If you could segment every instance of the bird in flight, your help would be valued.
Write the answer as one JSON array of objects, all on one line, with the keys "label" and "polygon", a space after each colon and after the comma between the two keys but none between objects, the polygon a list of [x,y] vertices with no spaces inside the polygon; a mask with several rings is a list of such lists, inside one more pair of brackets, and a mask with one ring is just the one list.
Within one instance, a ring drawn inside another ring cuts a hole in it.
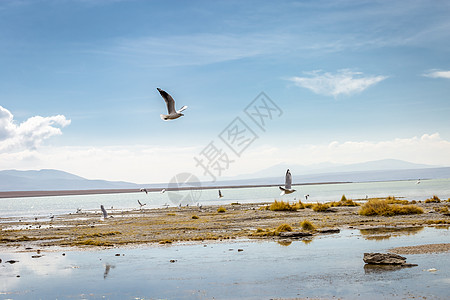
[{"label": "bird in flight", "polygon": [[137,199],[138,205],[139,203],[141,210],[142,208],[142,207],[146,205],[146,203],[142,204],[139,199],[138,201]]},{"label": "bird in flight", "polygon": [[292,176],[289,170],[288,168],[285,177],[285,187],[279,186],[280,191],[281,189],[281,194],[279,195],[290,194],[296,191],[295,189],[292,189]]},{"label": "bird in flight", "polygon": [[144,193],[148,194],[148,192],[146,188],[141,188],[140,191],[142,192],[146,192]]},{"label": "bird in flight", "polygon": [[218,198],[222,198],[223,196],[220,189],[218,191]]},{"label": "bird in flight", "polygon": [[157,89],[166,103],[168,114],[166,115],[162,114],[160,115],[161,119],[166,121],[176,119],[182,116],[184,116],[185,115],[181,113],[188,107],[186,106],[181,107],[177,112],[175,109],[175,102],[173,98],[165,91],[159,88],[157,88]]}]

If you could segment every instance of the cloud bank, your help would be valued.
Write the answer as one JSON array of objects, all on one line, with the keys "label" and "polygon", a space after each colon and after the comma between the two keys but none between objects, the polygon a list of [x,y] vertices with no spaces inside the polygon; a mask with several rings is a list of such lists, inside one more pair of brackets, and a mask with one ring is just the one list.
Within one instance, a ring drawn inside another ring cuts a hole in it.
[{"label": "cloud bank", "polygon": [[450,79],[450,71],[433,70],[424,74],[423,76],[433,78],[441,78]]},{"label": "cloud bank", "polygon": [[289,79],[297,85],[310,90],[317,94],[336,97],[342,95],[350,95],[361,92],[373,85],[387,78],[387,76],[365,76],[360,72],[354,72],[347,69],[340,70],[335,74],[318,70],[310,72],[306,72],[307,77],[293,77]]},{"label": "cloud bank", "polygon": [[49,117],[35,116],[28,119],[18,125],[14,122],[14,117],[11,112],[0,105],[0,153],[5,152],[14,152],[26,150],[34,150],[41,145],[43,141],[53,136],[62,134],[61,128],[57,126],[64,127],[69,125],[71,121],[67,119],[62,115],[58,115]]}]

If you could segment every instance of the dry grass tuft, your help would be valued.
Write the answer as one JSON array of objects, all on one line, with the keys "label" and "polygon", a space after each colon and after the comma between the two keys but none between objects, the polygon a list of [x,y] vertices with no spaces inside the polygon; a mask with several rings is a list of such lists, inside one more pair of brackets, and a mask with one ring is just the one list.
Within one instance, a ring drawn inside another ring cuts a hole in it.
[{"label": "dry grass tuft", "polygon": [[300,225],[303,230],[312,231],[316,229],[316,228],[313,223],[312,224],[309,220],[306,220],[302,221]]},{"label": "dry grass tuft", "polygon": [[434,197],[425,200],[425,203],[440,203],[441,201],[439,197],[435,195],[432,196]]},{"label": "dry grass tuft", "polygon": [[389,204],[387,200],[371,199],[362,206],[359,211],[360,215],[368,216],[372,216],[376,215],[385,216],[403,215],[414,214],[419,214],[423,213],[423,209],[415,205],[409,205]]},{"label": "dry grass tuft", "polygon": [[218,213],[225,213],[226,211],[226,209],[225,208],[221,206],[221,208],[220,206],[217,210]]},{"label": "dry grass tuft", "polygon": [[198,219],[200,218],[196,215],[194,215],[193,214],[192,219]]},{"label": "dry grass tuft", "polygon": [[327,210],[330,206],[329,204],[321,203],[317,203],[312,206],[313,211],[318,212],[323,212],[327,211]]},{"label": "dry grass tuft", "polygon": [[286,224],[282,224],[280,225],[276,228],[275,233],[277,235],[279,235],[279,233],[284,232],[288,232],[292,231],[292,227],[290,225]]},{"label": "dry grass tuft", "polygon": [[269,206],[269,210],[274,211],[293,211],[297,210],[297,205],[295,204],[292,205],[287,202],[274,200],[276,201]]}]

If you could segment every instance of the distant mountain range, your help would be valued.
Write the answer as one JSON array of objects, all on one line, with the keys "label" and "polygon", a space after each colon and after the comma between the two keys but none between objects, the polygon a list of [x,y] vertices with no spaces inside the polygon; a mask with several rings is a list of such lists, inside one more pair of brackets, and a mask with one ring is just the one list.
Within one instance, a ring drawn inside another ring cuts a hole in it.
[{"label": "distant mountain range", "polygon": [[[202,186],[234,186],[257,185],[277,185],[283,183],[286,169],[290,169],[293,176],[293,184],[335,182],[359,182],[376,181],[429,179],[450,178],[450,167],[443,167],[410,163],[400,160],[388,159],[355,164],[342,165],[332,164],[322,164],[309,166],[278,164],[254,173],[225,178],[217,182],[202,182]],[[139,184],[120,181],[91,180],[73,174],[57,170],[46,169],[29,171],[9,170],[0,171],[0,191],[49,191],[72,190],[96,190],[119,189],[160,188],[167,187],[167,184]]]}]

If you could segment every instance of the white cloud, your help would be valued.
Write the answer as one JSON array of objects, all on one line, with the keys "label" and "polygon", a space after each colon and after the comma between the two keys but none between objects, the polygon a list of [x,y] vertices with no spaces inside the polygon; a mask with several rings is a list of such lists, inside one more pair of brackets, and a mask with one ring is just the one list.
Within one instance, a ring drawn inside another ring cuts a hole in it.
[{"label": "white cloud", "polygon": [[[35,169],[52,168],[67,171],[91,179],[120,180],[138,183],[156,183],[167,182],[178,173],[187,172],[193,173],[202,180],[211,180],[210,176],[203,176],[203,169],[197,167],[193,158],[199,154],[203,147],[180,147],[145,145],[124,145],[126,146],[93,147],[57,147],[43,146],[37,151],[26,150],[14,153],[0,153],[0,161],[4,169]],[[267,145],[248,149],[240,158],[230,157],[233,161],[228,169],[223,171],[222,176],[228,177],[256,172],[282,162],[304,165],[311,165],[327,162],[347,164],[384,159],[399,159],[415,163],[437,165],[450,165],[450,141],[441,138],[438,132],[433,134],[425,134],[419,137],[401,138],[382,141],[331,141],[325,144],[313,145],[301,145],[289,148]]]},{"label": "white cloud", "polygon": [[450,79],[450,71],[432,70],[424,74],[423,75],[423,76],[433,78],[441,78]]},{"label": "white cloud", "polygon": [[15,124],[13,116],[10,111],[1,106],[0,107],[0,152],[14,152],[26,150],[34,150],[45,140],[53,136],[62,134],[61,130],[58,126],[64,127],[70,124],[71,121],[67,119],[63,115],[59,115],[48,117],[35,116],[30,118],[18,125]]},{"label": "white cloud", "polygon": [[347,69],[343,70],[340,70],[335,74],[318,70],[311,72],[307,72],[308,77],[293,77],[289,79],[295,83],[295,84],[301,87],[309,89],[315,93],[323,95],[336,97],[340,95],[349,95],[361,92],[373,85],[387,78],[387,76],[365,76],[360,72],[354,72]]}]

